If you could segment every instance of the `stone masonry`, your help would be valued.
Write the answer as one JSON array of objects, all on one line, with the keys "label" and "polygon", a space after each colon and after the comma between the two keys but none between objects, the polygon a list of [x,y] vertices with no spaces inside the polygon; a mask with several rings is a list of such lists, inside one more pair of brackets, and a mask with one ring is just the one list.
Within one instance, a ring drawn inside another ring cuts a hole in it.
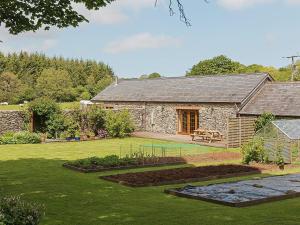
[{"label": "stone masonry", "polygon": [[155,103],[133,102],[134,103],[126,102],[105,102],[105,105],[111,106],[115,110],[127,109],[130,113],[135,124],[137,131],[144,131],[160,133],[172,134],[176,134],[177,130],[178,121],[177,108],[184,109],[187,107],[187,109],[195,107],[195,108],[199,109],[199,127],[210,129],[217,130],[226,135],[227,131],[227,119],[231,117],[236,117],[237,113],[237,107],[233,104],[226,104],[222,103],[218,104],[206,103],[199,104],[171,103]]},{"label": "stone masonry", "polygon": [[24,121],[24,115],[22,111],[18,111],[10,110],[8,111],[0,111],[0,135],[6,132],[11,131],[20,131],[23,129]]}]

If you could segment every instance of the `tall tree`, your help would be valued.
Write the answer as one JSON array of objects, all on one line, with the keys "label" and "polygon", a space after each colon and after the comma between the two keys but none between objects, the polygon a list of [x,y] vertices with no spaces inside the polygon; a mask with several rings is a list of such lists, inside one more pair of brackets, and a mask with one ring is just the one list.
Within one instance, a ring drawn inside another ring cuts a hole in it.
[{"label": "tall tree", "polygon": [[75,100],[74,95],[74,90],[72,87],[72,82],[69,75],[67,71],[63,70],[59,70],[51,68],[52,69],[47,69],[43,70],[40,77],[38,78],[36,87],[40,97],[48,97],[54,100],[63,102],[64,101],[70,101]]},{"label": "tall tree", "polygon": [[237,73],[245,66],[239,63],[234,61],[227,57],[223,55],[221,55],[210,59],[201,61],[197,64],[193,66],[191,70],[187,72],[186,76],[201,75],[207,75],[228,74]]},{"label": "tall tree", "polygon": [[21,83],[20,81],[14,73],[8,72],[4,72],[0,74],[0,102],[6,102],[13,103],[17,102],[17,97],[20,91]]}]

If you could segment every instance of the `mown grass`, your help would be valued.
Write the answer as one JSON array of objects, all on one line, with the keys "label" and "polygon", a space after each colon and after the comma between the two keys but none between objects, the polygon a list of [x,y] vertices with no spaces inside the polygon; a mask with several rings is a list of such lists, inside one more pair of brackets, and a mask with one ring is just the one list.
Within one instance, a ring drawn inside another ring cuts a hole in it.
[{"label": "mown grass", "polygon": [[[163,189],[183,185],[175,185],[158,187],[136,188],[131,188],[99,179],[99,175],[120,173],[124,173],[129,171],[119,171],[89,174],[84,174],[68,170],[62,167],[62,163],[68,160],[97,155],[102,156],[110,154],[118,154],[120,144],[125,146],[131,143],[141,144],[154,142],[153,140],[137,138],[128,138],[124,139],[112,139],[101,141],[74,143],[65,143],[30,145],[14,145],[0,146],[0,196],[14,194],[21,195],[25,199],[45,204],[46,214],[41,224],[58,225],[173,225],[228,225],[269,224],[276,225],[300,224],[300,200],[296,199],[281,201],[244,208],[233,208],[200,201],[175,197],[163,193]],[[245,177],[197,183],[202,185],[217,182],[230,181],[249,178]],[[201,152],[221,151],[219,149],[202,147]],[[142,171],[162,168],[135,169],[130,171]],[[158,141],[154,143],[168,143],[170,142]],[[296,170],[291,172],[300,172]]]},{"label": "mown grass", "polygon": [[[79,102],[66,102],[64,103],[59,103],[59,105],[60,105],[62,109],[72,109],[77,106],[79,106]],[[19,105],[0,105],[0,110],[21,110],[25,108]]]}]

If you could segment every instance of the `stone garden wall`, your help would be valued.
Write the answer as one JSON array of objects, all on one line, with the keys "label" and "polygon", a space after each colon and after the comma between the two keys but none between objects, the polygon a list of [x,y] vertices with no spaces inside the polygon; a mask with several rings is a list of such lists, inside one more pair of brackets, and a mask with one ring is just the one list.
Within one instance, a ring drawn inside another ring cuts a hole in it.
[{"label": "stone garden wall", "polygon": [[236,117],[237,113],[237,107],[233,104],[211,104],[207,103],[201,104],[157,103],[134,103],[112,102],[105,102],[105,105],[111,106],[115,110],[127,109],[131,113],[133,121],[136,125],[136,131],[146,131],[159,133],[176,134],[177,130],[178,119],[177,110],[178,108],[183,109],[186,107],[187,109],[195,107],[199,109],[199,127],[209,129],[217,130],[221,132],[225,135],[227,134],[227,122],[228,118],[232,118]]},{"label": "stone garden wall", "polygon": [[20,131],[23,129],[24,121],[24,115],[22,111],[12,111],[8,110],[10,111],[0,111],[0,135],[6,132],[11,131]]}]

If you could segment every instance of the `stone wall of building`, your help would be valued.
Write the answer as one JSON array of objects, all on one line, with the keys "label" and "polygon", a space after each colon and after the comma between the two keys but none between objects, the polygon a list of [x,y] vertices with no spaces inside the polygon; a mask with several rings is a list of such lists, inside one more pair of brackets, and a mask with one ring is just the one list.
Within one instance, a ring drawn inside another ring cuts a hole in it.
[{"label": "stone wall of building", "polygon": [[177,130],[178,120],[178,113],[177,109],[189,109],[196,108],[199,112],[199,127],[209,129],[217,130],[221,132],[226,136],[227,128],[227,119],[229,118],[236,117],[237,113],[237,107],[233,104],[211,104],[207,103],[201,104],[157,103],[143,103],[135,102],[137,103],[110,102],[106,102],[105,105],[107,105],[115,110],[127,109],[131,114],[134,121],[136,125],[136,130],[141,131],[147,131],[152,132],[172,134],[176,134]]},{"label": "stone wall of building", "polygon": [[226,135],[227,131],[227,123],[228,118],[235,118],[237,115],[237,110],[238,110],[236,106],[232,104],[204,104],[206,105],[201,105],[199,112],[199,127],[200,127],[211,130],[217,130],[221,132],[225,135]]},{"label": "stone wall of building", "polygon": [[0,111],[0,134],[7,133],[5,132],[12,131],[20,131],[23,129],[24,125],[24,115],[22,111],[12,111],[9,110],[5,111]]}]

